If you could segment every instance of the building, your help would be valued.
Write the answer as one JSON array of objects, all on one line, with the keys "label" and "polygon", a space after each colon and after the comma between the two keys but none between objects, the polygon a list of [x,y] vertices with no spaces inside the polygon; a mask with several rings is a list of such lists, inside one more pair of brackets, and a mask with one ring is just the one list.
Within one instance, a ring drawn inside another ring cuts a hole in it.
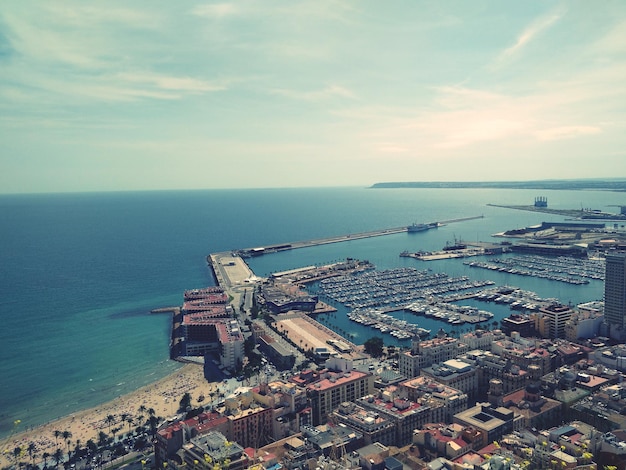
[{"label": "building", "polygon": [[363,437],[361,433],[340,423],[338,424],[327,424],[314,427],[312,426],[302,426],[302,436],[320,455],[329,456],[334,456],[339,457],[347,452],[352,452],[359,447],[363,445]]},{"label": "building", "polygon": [[256,320],[252,322],[251,329],[255,341],[260,352],[279,370],[289,370],[293,368],[295,364],[295,359],[294,347],[290,347],[286,341],[275,338],[268,326],[262,321]]},{"label": "building", "polygon": [[477,438],[481,439],[481,435],[471,428],[467,428],[459,424],[428,423],[421,428],[415,431],[413,437],[413,443],[421,447],[427,452],[429,457],[433,456],[444,457],[450,459],[454,459],[470,451],[473,447],[473,443]]},{"label": "building", "polygon": [[605,303],[604,310],[605,321],[610,325],[612,334],[617,339],[622,339],[626,334],[626,252],[619,252],[606,254],[605,290],[604,299]]},{"label": "building", "polygon": [[246,468],[248,463],[248,459],[244,451],[243,447],[236,442],[228,441],[223,434],[216,432],[210,432],[210,433],[191,439],[179,452],[185,465],[191,469],[213,469],[216,464],[235,470]]},{"label": "building", "polygon": [[523,337],[530,337],[536,335],[535,324],[533,320],[526,314],[519,314],[515,313],[501,320],[501,326],[502,330],[507,336],[511,336],[513,332],[518,332]]},{"label": "building", "polygon": [[271,434],[273,440],[279,440],[293,434],[297,433],[303,425],[310,423],[310,414],[308,406],[308,402],[305,390],[292,383],[280,380],[267,383],[262,383],[250,390],[255,401],[273,410],[272,429]]},{"label": "building", "polygon": [[344,402],[332,413],[332,417],[335,422],[343,424],[362,433],[364,442],[367,445],[378,442],[386,446],[395,445],[396,439],[396,427],[393,421],[385,415],[378,412],[366,409],[358,404],[351,402]]},{"label": "building", "polygon": [[461,361],[457,359],[451,359],[441,363],[434,364],[421,370],[421,375],[429,377],[445,385],[456,389],[467,394],[470,399],[475,398],[478,391],[478,378],[477,367],[466,362]]},{"label": "building", "polygon": [[193,418],[187,420],[174,422],[160,428],[157,432],[154,439],[155,459],[158,468],[162,468],[162,464],[175,457],[176,453],[180,450],[185,443],[196,437],[212,431],[216,431],[224,434],[228,432],[228,419],[218,413],[203,413]]},{"label": "building", "polygon": [[504,435],[513,432],[514,411],[501,407],[495,407],[487,403],[478,403],[477,405],[454,415],[454,422],[467,427],[472,427],[481,433],[480,448],[500,439]]},{"label": "building", "polygon": [[398,387],[392,386],[378,396],[372,395],[366,396],[356,401],[360,406],[374,414],[386,418],[394,424],[395,430],[393,445],[402,446],[411,442],[414,429],[418,428],[431,420],[433,408],[429,404],[434,403],[437,408],[439,403],[423,400],[412,401],[400,396]]},{"label": "building", "polygon": [[243,363],[244,353],[244,346],[245,340],[243,335],[236,320],[228,320],[216,326],[218,334],[218,339],[220,346],[220,360],[221,366],[232,371],[239,369]]},{"label": "building", "polygon": [[400,373],[406,377],[410,378],[418,376],[422,368],[427,367],[439,362],[443,362],[452,359],[468,350],[468,346],[457,339],[447,336],[439,336],[430,340],[422,341],[417,337],[413,338],[411,350],[400,353],[398,363]]},{"label": "building", "polygon": [[408,398],[410,400],[427,404],[431,410],[431,415],[430,422],[451,422],[454,414],[466,409],[468,401],[467,394],[438,382],[430,377],[420,376],[400,383],[398,386],[400,396]]},{"label": "building", "polygon": [[235,395],[230,396],[225,399],[224,406],[224,414],[228,420],[228,437],[245,447],[259,448],[272,440],[274,409],[265,406],[255,401],[253,389],[248,389],[242,388],[243,392],[237,391]]},{"label": "building", "polygon": [[547,327],[546,331],[540,331],[541,335],[550,339],[565,338],[565,330],[566,324],[571,318],[574,312],[570,307],[558,304],[553,304],[540,309],[540,312],[548,321],[542,324]]},{"label": "building", "polygon": [[519,366],[521,369],[528,370],[531,365],[538,366],[542,376],[554,370],[556,362],[556,352],[551,352],[548,350],[549,342],[523,338],[515,332],[510,339],[497,341],[492,344],[492,351],[506,360],[510,360],[512,364]]},{"label": "building", "polygon": [[503,397],[502,406],[514,412],[514,429],[517,430],[536,428],[545,428],[557,424],[561,419],[561,403],[555,400],[541,396],[539,384],[529,384],[522,390],[518,390]]},{"label": "building", "polygon": [[471,350],[477,349],[490,350],[491,348],[491,343],[505,338],[505,334],[499,330],[490,331],[479,330],[462,334],[459,340]]},{"label": "building", "polygon": [[578,311],[574,313],[570,319],[566,322],[565,329],[565,338],[568,340],[573,342],[579,339],[589,339],[600,336],[601,326],[604,320],[604,312],[603,305],[600,310],[582,308],[578,305]]},{"label": "building", "polygon": [[[325,370],[320,372],[316,380],[311,382],[306,385],[307,394],[311,408],[312,422],[314,426],[325,423],[330,413],[335,409],[343,402],[352,402],[361,397],[370,394],[374,392],[374,378],[372,374],[354,370],[343,372],[334,372]],[[305,374],[306,371],[301,374],[306,376],[315,374]]]},{"label": "building", "polygon": [[[502,385],[502,389],[504,394],[523,388],[525,386],[529,376],[528,371],[524,370],[514,363],[509,359],[505,359],[489,351],[479,350],[473,350],[459,357],[458,360],[472,364],[476,366],[478,374],[477,383],[477,389],[472,396],[478,396],[480,400],[485,397],[491,380],[495,379],[499,380]],[[537,377],[541,376],[538,372]],[[530,368],[536,367],[531,365]]]}]

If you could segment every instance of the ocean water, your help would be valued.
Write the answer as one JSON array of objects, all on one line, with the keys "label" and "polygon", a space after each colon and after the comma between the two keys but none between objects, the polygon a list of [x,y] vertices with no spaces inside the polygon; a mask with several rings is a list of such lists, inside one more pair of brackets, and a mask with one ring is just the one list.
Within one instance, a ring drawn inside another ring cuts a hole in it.
[{"label": "ocean water", "polygon": [[[312,188],[304,189],[228,190],[66,194],[0,196],[0,317],[0,437],[8,434],[18,418],[23,429],[96,405],[158,379],[179,367],[168,358],[169,315],[148,313],[153,308],[181,304],[183,290],[214,284],[205,257],[212,252],[254,247],[407,225],[413,222],[428,222],[483,215],[481,219],[456,223],[418,234],[399,234],[284,252],[251,259],[249,264],[258,275],[353,257],[372,261],[380,268],[411,266],[425,268],[415,260],[399,257],[400,251],[437,250],[453,239],[488,240],[494,232],[562,218],[492,207],[486,204],[530,204],[538,194],[547,196],[551,207],[570,208],[583,206],[607,210],[607,205],[626,204],[622,193],[566,191],[422,189]],[[450,274],[492,279],[499,284],[511,284],[571,303],[602,298],[603,284],[597,281],[583,287],[500,274],[465,267],[459,259],[428,263],[428,268]],[[327,320],[365,340],[369,332],[339,315]]]}]

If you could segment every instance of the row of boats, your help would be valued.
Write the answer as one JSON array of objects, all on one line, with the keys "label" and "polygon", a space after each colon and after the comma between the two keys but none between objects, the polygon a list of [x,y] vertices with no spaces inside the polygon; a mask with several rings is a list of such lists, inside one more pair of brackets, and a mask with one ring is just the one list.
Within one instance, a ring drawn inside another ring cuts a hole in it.
[{"label": "row of boats", "polygon": [[402,308],[412,302],[425,298],[446,296],[452,293],[467,292],[493,285],[493,281],[487,280],[470,280],[467,276],[451,277],[444,273],[434,273],[429,270],[420,270],[408,267],[385,270],[361,272],[350,275],[334,277],[322,280],[317,287],[317,293],[322,300],[328,300],[340,303],[351,309],[376,308],[389,309],[395,307]]},{"label": "row of boats", "polygon": [[492,302],[500,304],[508,304],[512,310],[520,310],[537,311],[543,306],[547,304],[558,303],[558,299],[554,298],[541,299],[536,293],[515,288],[508,289],[506,286],[498,291],[493,292],[489,291],[484,291],[477,294],[475,298],[480,301],[487,302]]},{"label": "row of boats", "polygon": [[494,317],[493,313],[470,306],[466,306],[449,303],[439,303],[433,304],[429,302],[419,301],[406,306],[404,310],[417,315],[423,315],[427,317],[431,317],[455,325],[461,325],[466,323],[470,323],[474,324],[490,320]]},{"label": "row of boats", "polygon": [[349,319],[358,323],[378,329],[382,333],[387,333],[399,339],[409,339],[418,336],[423,338],[430,336],[431,330],[422,328],[415,324],[410,323],[404,320],[397,319],[386,313],[373,309],[354,310],[347,315]]},{"label": "row of boats", "polygon": [[548,259],[537,256],[515,256],[498,259],[494,259],[490,262],[468,261],[463,263],[468,266],[513,274],[540,278],[577,285],[589,284],[590,280],[604,280],[605,265],[603,260],[589,259],[585,260],[569,257],[560,257]]}]

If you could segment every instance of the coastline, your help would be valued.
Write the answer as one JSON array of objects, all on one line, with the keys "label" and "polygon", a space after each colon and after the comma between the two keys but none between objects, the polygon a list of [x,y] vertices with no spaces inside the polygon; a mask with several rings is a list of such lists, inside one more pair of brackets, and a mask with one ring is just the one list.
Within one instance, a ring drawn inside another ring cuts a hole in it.
[{"label": "coastline", "polygon": [[[53,421],[25,430],[20,430],[18,423],[14,433],[0,440],[0,467],[4,467],[14,462],[13,452],[16,447],[22,447],[24,451],[22,461],[30,461],[30,457],[26,451],[30,443],[34,443],[36,447],[34,462],[41,462],[44,451],[51,455],[47,460],[52,463],[52,456],[58,447],[66,454],[67,445],[63,438],[54,439],[55,430],[71,432],[70,449],[74,450],[77,440],[83,447],[90,438],[96,442],[101,431],[108,433],[110,428],[121,427],[119,435],[127,433],[130,425],[133,428],[139,424],[138,420],[142,415],[144,423],[148,416],[148,409],[153,409],[156,416],[166,418],[175,416],[178,408],[179,401],[186,392],[191,394],[193,404],[197,404],[199,395],[205,396],[208,403],[210,393],[217,389],[218,383],[209,383],[204,377],[202,364],[188,363],[170,374],[152,383],[95,407],[76,412]],[[122,415],[127,415],[137,421],[130,424],[121,420]],[[107,421],[108,415],[113,415],[115,419],[110,425]],[[146,410],[142,413],[138,412],[142,405]]]}]

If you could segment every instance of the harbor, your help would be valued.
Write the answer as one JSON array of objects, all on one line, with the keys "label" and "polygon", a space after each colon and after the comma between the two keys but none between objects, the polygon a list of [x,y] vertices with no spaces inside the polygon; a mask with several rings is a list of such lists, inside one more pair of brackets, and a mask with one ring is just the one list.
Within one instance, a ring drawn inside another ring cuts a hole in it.
[{"label": "harbor", "polygon": [[[468,325],[473,329],[482,324],[489,325],[506,316],[505,311],[517,310],[533,312],[557,300],[550,298],[543,299],[533,292],[513,287],[498,285],[490,279],[473,279],[468,275],[451,276],[428,269],[418,269],[406,266],[380,270],[370,263],[349,259],[351,263],[359,263],[359,269],[329,269],[336,265],[341,266],[347,263],[337,262],[327,266],[309,266],[270,274],[274,278],[288,278],[312,295],[318,296],[320,302],[329,306],[329,312],[316,312],[313,317],[321,324],[350,341],[360,341],[378,332],[389,337],[392,343],[401,344],[414,337],[426,338],[434,331]],[[492,258],[493,263],[478,261],[466,261],[461,264],[469,268],[482,267],[501,274],[519,274],[521,279],[528,276],[521,271],[523,267],[535,269],[538,278],[557,281],[568,278],[573,279],[576,268],[582,273],[580,279],[599,280],[602,274],[602,263],[597,261],[581,264],[581,259],[564,257],[552,258],[530,255],[513,256],[507,252],[507,243],[467,242],[454,238],[454,243],[448,242],[440,252],[418,253],[423,259],[444,260],[490,254],[501,254],[505,256]],[[264,248],[214,254],[209,257],[219,282],[229,286],[235,291],[249,291],[258,280],[253,271],[247,267],[247,261],[243,255],[257,257],[264,254],[317,245],[404,232],[431,230],[451,221],[443,221],[431,224],[422,230],[426,224],[415,224],[399,228],[279,245],[271,245]],[[481,307],[490,303],[493,307]],[[408,317],[422,317],[414,320]]]}]

